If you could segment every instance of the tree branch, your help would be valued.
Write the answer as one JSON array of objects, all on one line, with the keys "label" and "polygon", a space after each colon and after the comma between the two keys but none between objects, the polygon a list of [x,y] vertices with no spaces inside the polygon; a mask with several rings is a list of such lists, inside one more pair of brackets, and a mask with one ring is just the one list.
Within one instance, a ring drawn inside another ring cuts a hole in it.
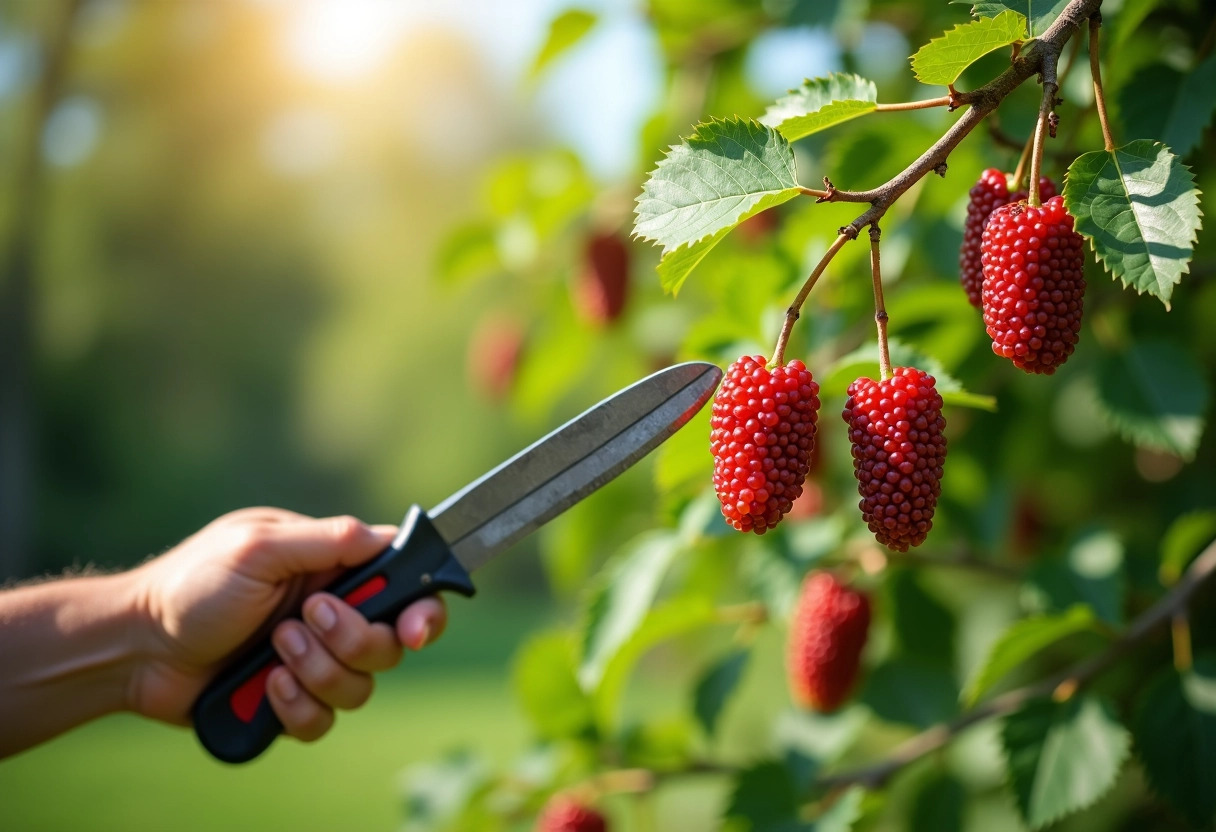
[{"label": "tree branch", "polygon": [[1050,66],[1053,82],[1055,67],[1064,46],[1077,29],[1100,8],[1101,0],[1071,0],[1054,23],[1015,58],[1009,68],[987,84],[973,91],[957,94],[957,103],[969,105],[962,116],[943,136],[902,172],[882,186],[866,191],[834,191],[829,201],[846,202],[868,202],[872,206],[850,224],[854,237],[866,226],[878,221],[893,203],[918,181],[944,164],[955,147],[1018,86],[1033,75],[1042,73],[1045,67]]},{"label": "tree branch", "polygon": [[944,746],[965,729],[987,719],[1012,713],[1031,700],[1049,696],[1066,699],[1145,639],[1149,634],[1184,611],[1193,595],[1216,571],[1216,541],[1212,541],[1191,565],[1180,581],[1164,596],[1134,620],[1124,633],[1102,652],[1042,681],[1010,691],[964,713],[952,722],[934,726],[913,737],[895,750],[888,758],[874,765],[820,778],[814,783],[814,787],[832,789],[857,783],[871,789],[880,787],[903,767]]}]

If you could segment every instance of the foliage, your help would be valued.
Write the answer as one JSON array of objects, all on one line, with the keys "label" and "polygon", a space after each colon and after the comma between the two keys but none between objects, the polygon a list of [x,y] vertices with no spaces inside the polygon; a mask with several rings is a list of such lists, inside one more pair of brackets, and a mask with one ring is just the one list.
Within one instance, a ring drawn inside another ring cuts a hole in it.
[{"label": "foliage", "polygon": [[[901,4],[897,24],[912,43],[924,43],[900,77],[850,71],[810,79],[767,104],[748,89],[739,56],[766,28],[781,30],[815,15],[842,33],[862,24],[844,3],[834,12],[794,3],[756,18],[725,2],[721,27],[677,3],[653,3],[673,91],[696,88],[701,120],[686,128],[674,100],[643,135],[651,159],[665,129],[670,148],[650,172],[636,171],[634,234],[659,248],[655,260],[640,243],[632,271],[637,285],[625,317],[604,335],[616,348],[725,365],[744,353],[771,356],[770,345],[806,361],[822,388],[818,449],[807,486],[810,506],[760,539],[732,533],[719,515],[710,485],[704,412],[656,454],[652,511],[618,515],[629,529],[598,550],[569,637],[548,636],[555,660],[548,665],[569,700],[546,710],[577,714],[588,696],[595,706],[594,730],[572,718],[563,739],[523,685],[538,732],[565,762],[544,790],[570,789],[608,806],[622,796],[665,790],[669,778],[716,778],[722,829],[961,829],[977,810],[1039,829],[1098,803],[1085,817],[1112,817],[1158,799],[1142,790],[1111,796],[1128,765],[1147,769],[1154,791],[1198,821],[1212,814],[1183,770],[1206,771],[1216,758],[1203,740],[1203,709],[1186,698],[1167,654],[1139,644],[1165,618],[1150,607],[1216,536],[1207,427],[1216,341],[1205,334],[1216,298],[1207,282],[1193,277],[1213,263],[1201,222],[1200,187],[1212,185],[1210,61],[1200,50],[1162,62],[1145,25],[1155,14],[1191,14],[1131,3],[1106,18],[1121,64],[1107,82],[1128,142],[1103,151],[1098,121],[1083,104],[1049,102],[1062,123],[1042,158],[1094,255],[1087,264],[1086,318],[1078,351],[1054,378],[1025,378],[991,356],[983,326],[958,287],[956,255],[969,186],[985,166],[1012,169],[1040,114],[1034,80],[1003,96],[999,131],[980,128],[951,152],[947,171],[926,150],[954,120],[935,107],[968,107],[968,93],[1000,73],[1008,48],[1043,36],[1068,2],[975,3],[974,18]],[[893,364],[931,371],[945,402],[950,450],[936,523],[922,554],[881,551],[859,521],[847,440],[833,412],[858,376],[879,377],[884,346]],[[799,582],[810,568],[835,568],[877,597],[875,632],[856,702],[835,715],[792,714],[778,670],[786,617]],[[952,757],[909,765],[979,720],[1000,718],[1000,748],[972,752],[983,775]],[[846,224],[879,221],[886,328],[874,342],[869,253]],[[951,85],[951,97],[901,106],[920,82]],[[1184,761],[1166,761],[1164,739],[1190,730]],[[571,685],[569,643],[583,644],[579,693]],[[901,730],[925,730],[909,747],[885,757]],[[1117,285],[1154,295],[1163,306],[1145,306]],[[1085,60],[1061,80],[1070,100]],[[651,772],[649,780],[616,780],[638,765]],[[1163,678],[1143,691],[1143,668],[1156,668]],[[688,44],[704,37],[709,50],[692,59]],[[847,64],[867,73],[862,46]],[[710,84],[695,60],[708,60],[716,73]],[[1097,677],[1113,663],[1141,668]],[[1210,648],[1210,634],[1194,630],[1195,645]],[[1003,778],[1013,801],[991,794]]]},{"label": "foliage", "polygon": [[[882,205],[881,265],[891,360],[931,371],[944,398],[949,454],[930,540],[909,555],[881,550],[860,520],[849,443],[838,415],[851,380],[881,373],[866,228],[824,256],[871,203],[848,195],[888,187],[970,110],[966,96],[1030,54],[1068,0],[955,4],[648,0],[635,24],[649,33],[663,93],[638,133],[609,138],[642,154],[637,166],[610,178],[552,136],[532,105],[504,106],[492,84],[478,101],[512,138],[494,147],[442,126],[447,97],[420,100],[410,113],[445,145],[469,139],[481,155],[445,170],[394,132],[351,138],[364,164],[264,187],[244,162],[278,81],[253,83],[265,41],[195,62],[183,45],[165,78],[136,84],[148,42],[134,37],[82,50],[79,76],[114,101],[105,166],[56,174],[43,238],[38,386],[45,494],[38,533],[47,566],[71,562],[87,538],[104,564],[143,555],[237,503],[280,502],[318,513],[365,500],[368,514],[397,511],[402,493],[437,499],[531,437],[658,366],[695,358],[724,366],[747,352],[771,357],[792,301],[818,264],[825,265],[784,345],[821,383],[818,447],[804,501],[765,537],[737,535],[723,523],[711,485],[705,411],[646,461],[551,524],[484,581],[482,596],[521,594],[543,619],[513,645],[511,699],[494,695],[494,720],[520,713],[533,739],[525,751],[494,733],[482,748],[423,759],[401,742],[403,820],[412,830],[523,830],[552,793],[573,790],[604,807],[616,828],[784,830],[1040,828],[1071,814],[1078,829],[1115,829],[1212,821],[1212,616],[1194,602],[1189,640],[1178,617],[1176,656],[1162,616],[1142,634],[1137,626],[1172,589],[1197,594],[1187,577],[1216,533],[1216,445],[1208,428],[1216,368],[1216,249],[1204,209],[1216,187],[1210,8],[1176,0],[1131,0],[1103,11],[1101,55],[1116,142],[1106,150],[1084,58],[1064,43],[1058,126],[1041,159],[1087,240],[1085,316],[1078,350],[1054,377],[1028,378],[992,355],[982,321],[959,290],[957,258],[969,189],[986,166],[1012,171],[1037,122],[1041,90],[1033,73],[942,159]],[[832,568],[874,597],[875,619],[855,700],[831,715],[793,709],[781,671],[787,615],[805,573]],[[471,330],[489,313],[512,320],[525,335],[502,401],[466,391],[457,368]],[[578,306],[588,238],[631,233],[628,302],[620,317],[591,323]],[[523,87],[531,94],[620,19],[598,10],[563,9],[538,37]],[[773,101],[755,73],[774,43],[807,30],[831,37],[840,58],[819,78],[787,77]],[[417,85],[405,62],[374,109],[398,130],[397,99]],[[925,103],[919,81],[953,85],[962,103],[898,113],[897,102]],[[147,32],[177,32],[172,4],[148,4],[140,19]],[[507,632],[481,619],[486,647],[501,664]],[[431,253],[432,284],[415,279],[422,249]],[[225,25],[248,4],[214,4]],[[449,718],[430,697],[409,707]],[[313,212],[337,218],[318,235]],[[11,118],[0,141],[16,146]],[[469,606],[452,604],[453,628]]]},{"label": "foliage", "polygon": [[911,58],[913,72],[921,83],[952,85],[967,68],[986,54],[1021,40],[1026,28],[1026,18],[1014,11],[1006,10],[993,17],[985,18],[966,24],[961,24],[923,47]]}]

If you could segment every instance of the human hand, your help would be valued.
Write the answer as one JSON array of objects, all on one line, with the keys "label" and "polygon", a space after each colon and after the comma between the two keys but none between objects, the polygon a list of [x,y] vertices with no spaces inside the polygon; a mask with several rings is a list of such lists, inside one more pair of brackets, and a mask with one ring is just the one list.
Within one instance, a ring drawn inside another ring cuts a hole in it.
[{"label": "human hand", "polygon": [[129,707],[140,714],[175,724],[189,724],[191,705],[235,650],[267,633],[267,624],[303,604],[303,620],[283,620],[273,626],[272,641],[284,665],[275,669],[267,680],[267,696],[286,733],[308,742],[319,738],[334,724],[334,710],[360,707],[373,691],[372,673],[391,668],[401,660],[404,646],[417,650],[437,637],[446,626],[446,611],[441,597],[423,598],[403,611],[394,625],[369,622],[339,598],[318,592],[346,569],[370,559],[391,542],[397,527],[365,525],[351,517],[316,519],[278,509],[254,507],[220,517],[169,552],[137,569],[133,576],[139,582],[143,625],[154,635],[132,677]]}]

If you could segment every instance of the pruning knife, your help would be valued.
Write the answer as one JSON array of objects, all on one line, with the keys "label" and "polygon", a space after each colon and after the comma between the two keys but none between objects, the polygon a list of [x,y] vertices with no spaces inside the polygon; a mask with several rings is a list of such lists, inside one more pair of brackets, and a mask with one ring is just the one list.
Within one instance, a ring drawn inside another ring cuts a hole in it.
[{"label": "pruning knife", "polygon": [[[689,362],[666,368],[616,393],[512,457],[428,511],[414,504],[407,512],[393,543],[371,560],[344,573],[324,590],[343,599],[371,621],[392,622],[411,602],[444,590],[472,597],[475,590],[469,574],[630,467],[688,422],[710,398],[722,376],[720,368],[705,362]],[[268,636],[234,661],[202,693],[192,709],[194,728],[203,746],[215,757],[229,763],[247,762],[266,750],[283,729],[266,696],[267,676],[281,663]]]}]

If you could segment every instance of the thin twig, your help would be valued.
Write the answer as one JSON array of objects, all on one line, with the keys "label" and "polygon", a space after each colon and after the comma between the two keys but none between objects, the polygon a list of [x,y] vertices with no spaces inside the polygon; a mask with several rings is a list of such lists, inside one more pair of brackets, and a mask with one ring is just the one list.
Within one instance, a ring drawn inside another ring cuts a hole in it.
[{"label": "thin twig", "polygon": [[844,244],[857,235],[844,233],[842,228],[842,232],[829,248],[808,278],[786,312],[781,332],[775,347],[772,360],[773,364],[779,366],[784,363],[784,353],[794,323],[800,315],[801,308],[811,290],[829,263]]},{"label": "thin twig", "polygon": [[1216,540],[1196,558],[1182,578],[1170,591],[1134,620],[1124,633],[1099,654],[1047,679],[1008,692],[964,713],[952,722],[934,726],[915,736],[899,747],[886,759],[873,765],[820,778],[814,782],[814,787],[829,789],[855,784],[877,789],[905,766],[944,746],[964,730],[982,721],[1014,712],[1031,700],[1051,696],[1060,699],[1067,698],[1132,649],[1160,626],[1185,610],[1194,593],[1216,572]]},{"label": "thin twig", "polygon": [[893,103],[877,103],[876,112],[888,112],[913,110],[955,105],[956,101],[952,96],[948,95],[937,98],[909,102]]},{"label": "thin twig", "polygon": [[1096,104],[1103,135],[1106,151],[1112,151],[1114,147],[1114,142],[1108,119],[1101,77],[1099,54],[1099,35],[1101,20],[1101,15],[1096,13],[1089,18],[1089,57]]},{"label": "thin twig", "polygon": [[875,309],[875,319],[877,327],[879,355],[880,381],[885,381],[891,377],[891,367],[887,334],[888,324],[888,318],[883,297],[880,263],[880,243],[881,231],[877,223],[870,227],[869,235],[871,242],[871,264]]}]

